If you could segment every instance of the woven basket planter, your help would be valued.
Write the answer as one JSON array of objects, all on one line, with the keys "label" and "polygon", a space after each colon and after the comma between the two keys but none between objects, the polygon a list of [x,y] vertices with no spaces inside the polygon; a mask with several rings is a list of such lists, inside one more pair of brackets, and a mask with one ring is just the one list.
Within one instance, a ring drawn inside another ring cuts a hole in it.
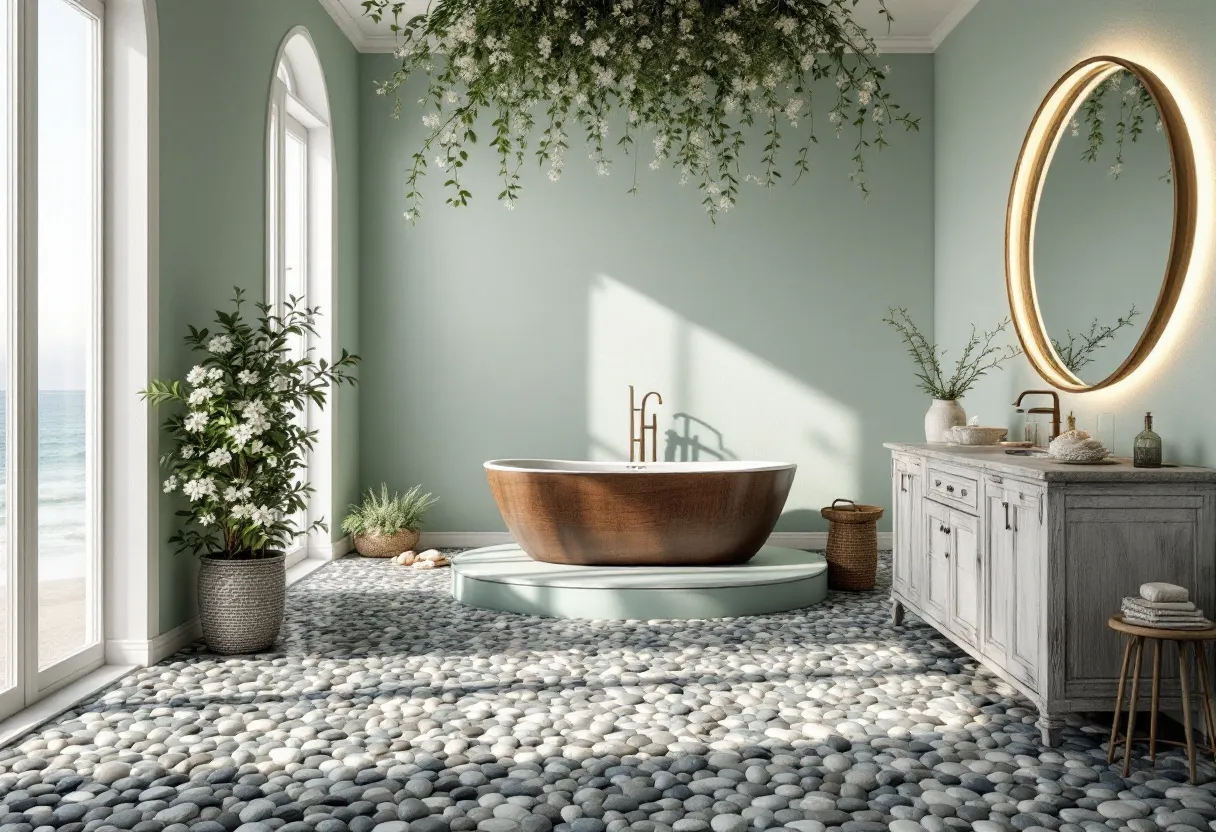
[{"label": "woven basket planter", "polygon": [[357,552],[363,557],[376,558],[385,558],[394,557],[408,551],[416,549],[420,538],[420,533],[416,530],[403,530],[391,535],[354,535],[353,541]]},{"label": "woven basket planter", "polygon": [[880,507],[857,504],[850,500],[836,499],[831,506],[821,509],[821,515],[830,522],[826,558],[828,565],[828,583],[830,589],[852,591],[872,590],[875,586],[877,566],[877,537],[876,524],[885,511]]},{"label": "woven basket planter", "polygon": [[203,637],[209,649],[223,655],[254,653],[269,649],[278,638],[284,615],[285,587],[285,554],[279,553],[271,557],[252,560],[232,560],[207,556],[202,558],[198,579],[198,600]]}]

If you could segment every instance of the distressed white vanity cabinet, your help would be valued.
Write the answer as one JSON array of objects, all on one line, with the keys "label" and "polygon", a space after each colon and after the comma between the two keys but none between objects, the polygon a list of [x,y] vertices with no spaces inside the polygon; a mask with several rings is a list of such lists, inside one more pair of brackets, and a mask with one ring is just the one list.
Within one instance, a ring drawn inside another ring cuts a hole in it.
[{"label": "distressed white vanity cabinet", "polygon": [[[1063,713],[1111,710],[1122,656],[1120,639],[1105,626],[1124,596],[1136,594],[1144,581],[1165,581],[1187,586],[1197,604],[1211,617],[1216,616],[1216,470],[1189,467],[1135,469],[1129,464],[1074,467],[1039,458],[1008,455],[1000,448],[887,443],[892,452],[893,532],[892,617],[899,624],[906,609],[929,623],[1024,694],[1038,707],[1044,743],[1058,745]],[[1166,708],[1179,706],[1176,669],[1165,674],[1162,693]]]}]

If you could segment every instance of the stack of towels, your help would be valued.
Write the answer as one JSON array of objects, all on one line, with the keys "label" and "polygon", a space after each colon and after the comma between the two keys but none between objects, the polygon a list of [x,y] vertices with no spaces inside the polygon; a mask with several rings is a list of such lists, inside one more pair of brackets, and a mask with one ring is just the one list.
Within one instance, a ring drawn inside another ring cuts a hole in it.
[{"label": "stack of towels", "polygon": [[1188,590],[1183,587],[1166,583],[1144,583],[1140,588],[1140,597],[1125,597],[1121,603],[1124,623],[1151,628],[1171,630],[1200,630],[1212,626],[1190,600]]}]

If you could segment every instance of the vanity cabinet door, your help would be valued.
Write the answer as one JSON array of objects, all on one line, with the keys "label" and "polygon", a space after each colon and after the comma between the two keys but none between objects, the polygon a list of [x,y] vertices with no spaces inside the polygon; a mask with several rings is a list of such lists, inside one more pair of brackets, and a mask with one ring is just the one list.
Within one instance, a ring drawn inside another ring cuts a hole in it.
[{"label": "vanity cabinet door", "polygon": [[951,589],[950,596],[950,625],[956,636],[972,647],[978,646],[978,629],[980,613],[980,554],[977,518],[952,511],[949,515],[949,522],[946,532],[949,541]]},{"label": "vanity cabinet door", "polygon": [[1013,493],[1016,489],[1009,489],[1011,524],[1009,533],[1013,568],[1011,611],[1007,667],[1015,676],[1037,690],[1043,662],[1045,623],[1044,619],[1043,574],[1046,567],[1045,549],[1046,545],[1043,522],[1041,492],[1027,492]]},{"label": "vanity cabinet door", "polygon": [[1004,488],[988,484],[985,522],[986,536],[986,558],[982,568],[981,580],[984,592],[983,615],[981,625],[981,650],[990,660],[1002,666],[1006,664],[1014,611],[1014,559],[1012,530],[1013,516]]},{"label": "vanity cabinet door", "polygon": [[949,626],[948,612],[949,608],[951,539],[947,532],[951,514],[949,509],[926,498],[922,503],[922,534],[925,556],[922,561],[924,572],[922,588],[922,604],[926,612],[934,617],[945,626]]},{"label": "vanity cabinet door", "polygon": [[921,482],[919,466],[897,457],[893,463],[893,504],[895,508],[892,575],[894,589],[910,601],[919,602],[921,576],[924,570],[918,553],[923,552],[919,531]]}]

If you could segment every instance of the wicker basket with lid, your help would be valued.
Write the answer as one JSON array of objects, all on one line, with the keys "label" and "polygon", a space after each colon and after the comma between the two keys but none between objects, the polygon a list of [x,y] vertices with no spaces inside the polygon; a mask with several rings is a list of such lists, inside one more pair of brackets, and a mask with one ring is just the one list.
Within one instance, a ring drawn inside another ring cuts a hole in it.
[{"label": "wicker basket with lid", "polygon": [[884,508],[856,503],[851,500],[840,498],[821,510],[821,516],[830,521],[826,556],[829,588],[838,590],[861,591],[872,590],[875,586],[877,566],[877,536],[876,523],[883,516]]}]

